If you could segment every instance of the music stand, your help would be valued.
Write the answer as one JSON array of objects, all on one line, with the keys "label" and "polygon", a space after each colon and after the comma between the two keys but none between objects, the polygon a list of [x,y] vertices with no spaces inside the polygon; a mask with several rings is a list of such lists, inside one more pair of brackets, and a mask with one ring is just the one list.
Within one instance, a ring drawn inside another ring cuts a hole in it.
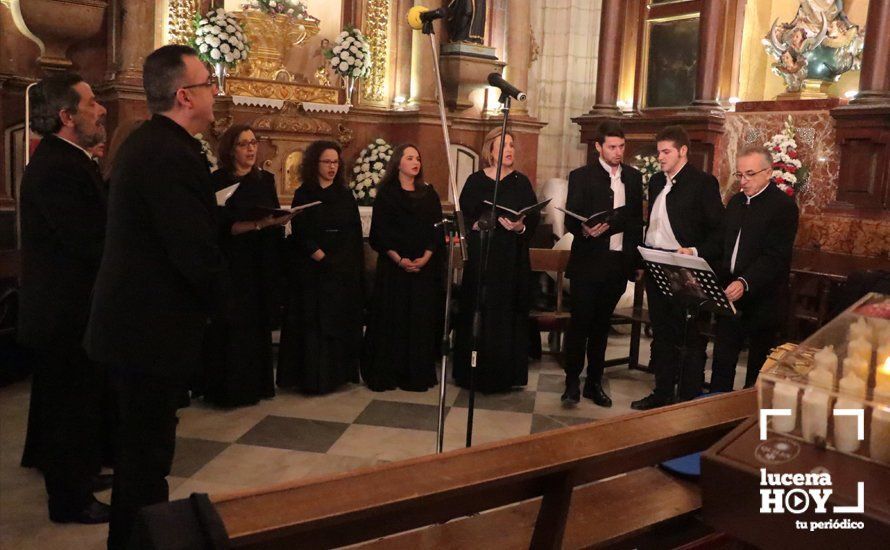
[{"label": "music stand", "polygon": [[[707,262],[703,258],[667,251],[648,248],[640,246],[639,250],[648,275],[654,282],[657,289],[664,295],[682,306],[684,311],[684,321],[682,341],[680,348],[679,379],[681,384],[684,379],[684,373],[687,351],[687,340],[690,322],[698,316],[701,311],[709,311],[716,314],[734,316],[736,312],[734,305],[729,301],[719,283],[716,275]],[[673,389],[674,401],[678,400],[679,384],[674,384]]]}]

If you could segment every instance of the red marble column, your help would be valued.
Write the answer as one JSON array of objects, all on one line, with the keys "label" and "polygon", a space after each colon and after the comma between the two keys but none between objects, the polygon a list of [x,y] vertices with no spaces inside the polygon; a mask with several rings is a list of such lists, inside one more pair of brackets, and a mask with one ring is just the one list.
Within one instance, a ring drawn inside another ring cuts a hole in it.
[{"label": "red marble column", "polygon": [[860,74],[859,94],[852,103],[883,103],[890,102],[890,1],[872,0],[869,4],[868,9],[865,33],[865,41],[862,64]]},{"label": "red marble column", "polygon": [[720,104],[717,100],[723,39],[722,34],[722,29],[725,22],[725,0],[702,0],[699,27],[699,47],[695,98],[692,103],[693,106],[707,109],[720,108]]},{"label": "red marble column", "polygon": [[601,10],[600,29],[595,103],[591,111],[592,114],[620,116],[620,111],[617,106],[617,101],[621,56],[623,28],[623,15],[625,7],[623,0],[603,0]]}]

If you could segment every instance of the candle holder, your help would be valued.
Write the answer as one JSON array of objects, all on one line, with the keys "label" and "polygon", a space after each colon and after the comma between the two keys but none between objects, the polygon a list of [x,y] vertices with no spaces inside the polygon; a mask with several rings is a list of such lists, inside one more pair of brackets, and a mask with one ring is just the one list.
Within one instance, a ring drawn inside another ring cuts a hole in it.
[{"label": "candle holder", "polygon": [[[772,409],[771,413],[760,415],[760,422],[766,422],[767,431],[807,442],[816,446],[890,466],[890,357],[885,356],[890,343],[890,331],[885,331],[890,313],[890,296],[871,292],[825,325],[796,347],[787,346],[784,355],[765,366],[758,379],[758,398],[761,411]],[[867,358],[863,341],[868,334],[867,327],[873,328],[874,340],[869,341]],[[836,351],[838,362],[845,367],[840,369],[833,356]],[[855,362],[856,368],[847,368]]]}]

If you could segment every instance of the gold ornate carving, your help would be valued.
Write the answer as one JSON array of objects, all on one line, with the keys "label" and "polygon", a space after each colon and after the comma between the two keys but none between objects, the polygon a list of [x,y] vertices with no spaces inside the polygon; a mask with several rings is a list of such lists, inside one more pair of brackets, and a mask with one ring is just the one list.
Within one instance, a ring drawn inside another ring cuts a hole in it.
[{"label": "gold ornate carving", "polygon": [[165,39],[165,44],[187,44],[193,33],[192,20],[198,10],[199,5],[199,0],[167,0],[167,9],[165,30],[166,34]]},{"label": "gold ornate carving", "polygon": [[236,95],[276,99],[297,102],[311,102],[329,104],[338,104],[339,89],[299,84],[289,82],[229,76],[226,80],[226,92],[230,95]]},{"label": "gold ornate carving", "polygon": [[316,71],[314,75],[319,85],[324,86],[330,86],[331,84],[330,80],[328,76],[328,71],[324,66],[320,66]]},{"label": "gold ornate carving", "polygon": [[217,117],[212,124],[211,129],[211,133],[214,137],[218,139],[232,126],[233,122],[233,117],[230,115],[225,115],[227,116]]},{"label": "gold ornate carving", "polygon": [[388,50],[388,32],[390,5],[390,0],[367,0],[367,7],[365,19],[365,28],[364,32],[369,42],[371,52],[372,64],[371,73],[365,80],[362,87],[362,95],[364,99],[372,101],[384,101]]},{"label": "gold ornate carving", "polygon": [[243,27],[251,48],[247,61],[238,65],[231,75],[249,78],[275,80],[283,78],[288,81],[293,80],[293,75],[285,68],[283,63],[286,53],[291,47],[300,45],[319,32],[319,20],[311,17],[297,19],[280,14],[274,16],[255,10],[247,10],[236,14]]},{"label": "gold ornate carving", "polygon": [[345,149],[351,144],[354,138],[354,134],[353,130],[345,126],[341,123],[338,123],[337,134],[337,140],[341,147]]},{"label": "gold ornate carving", "polygon": [[258,117],[253,124],[254,129],[281,132],[317,135],[332,135],[332,130],[331,125],[322,120],[313,118],[300,113],[296,104],[288,103],[282,111],[278,113],[265,115]]}]

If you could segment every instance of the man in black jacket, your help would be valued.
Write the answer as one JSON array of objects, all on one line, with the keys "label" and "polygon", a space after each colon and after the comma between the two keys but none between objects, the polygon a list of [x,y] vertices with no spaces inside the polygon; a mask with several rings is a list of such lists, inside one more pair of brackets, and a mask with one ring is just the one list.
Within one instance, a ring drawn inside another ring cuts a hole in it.
[{"label": "man in black jacket", "polygon": [[722,260],[718,271],[724,284],[727,297],[736,304],[737,316],[718,318],[711,385],[711,392],[732,391],[739,352],[747,338],[748,342],[748,357],[745,387],[752,387],[771,348],[776,344],[778,330],[786,314],[788,298],[788,281],[799,214],[795,201],[770,181],[772,173],[772,157],[764,147],[751,146],[743,149],[738,153],[736,176],[742,190],[727,203]]},{"label": "man in black jacket", "polygon": [[198,370],[202,338],[210,316],[221,306],[226,295],[226,268],[216,240],[215,203],[208,168],[194,134],[204,131],[213,120],[213,106],[216,83],[193,49],[183,46],[164,46],[148,56],[143,66],[143,81],[151,117],[121,145],[112,174],[106,247],[97,279],[85,344],[91,357],[110,366],[119,410],[119,432],[113,488],[109,548],[125,548],[137,513],[142,506],[168,500],[167,481],[174,453],[177,406],[184,401],[188,384]]},{"label": "man in black jacket", "polygon": [[105,140],[105,109],[97,102],[89,85],[76,74],[63,73],[45,79],[32,89],[32,128],[43,136],[23,176],[21,191],[22,247],[23,266],[18,341],[34,351],[35,365],[31,415],[28,427],[35,428],[37,464],[43,471],[47,490],[50,519],[55,522],[99,523],[108,521],[108,508],[92,496],[92,479],[100,466],[100,434],[103,373],[100,367],[88,359],[82,343],[89,312],[91,294],[101,258],[105,233],[105,200],[99,168],[86,150]]},{"label": "man in black jacket", "polygon": [[568,405],[580,402],[580,375],[584,367],[585,352],[588,365],[583,395],[604,408],[613,404],[601,385],[611,316],[638,264],[637,246],[642,242],[642,176],[639,171],[622,162],[625,144],[624,132],[616,122],[605,122],[599,126],[595,146],[599,156],[595,163],[571,171],[565,209],[586,218],[598,212],[615,211],[607,221],[588,225],[568,214],[565,219],[566,229],[574,235],[569,263],[566,272],[571,281],[572,316],[566,339],[566,389],[561,400]]},{"label": "man in black jacket", "polygon": [[[649,224],[645,240],[646,246],[702,257],[714,267],[721,254],[722,225],[724,210],[716,178],[688,164],[689,137],[681,126],[671,126],[663,129],[656,137],[658,158],[662,171],[652,177],[649,184]],[[685,345],[684,364],[680,364],[685,312],[681,306],[662,294],[655,285],[652,277],[647,277],[646,286],[648,305],[653,331],[650,366],[655,373],[656,383],[652,394],[631,404],[633,409],[644,410],[668,404],[673,398],[675,381],[681,372],[678,390],[680,400],[691,399],[700,394],[703,382],[707,340],[698,331],[695,320],[690,321]]]}]

